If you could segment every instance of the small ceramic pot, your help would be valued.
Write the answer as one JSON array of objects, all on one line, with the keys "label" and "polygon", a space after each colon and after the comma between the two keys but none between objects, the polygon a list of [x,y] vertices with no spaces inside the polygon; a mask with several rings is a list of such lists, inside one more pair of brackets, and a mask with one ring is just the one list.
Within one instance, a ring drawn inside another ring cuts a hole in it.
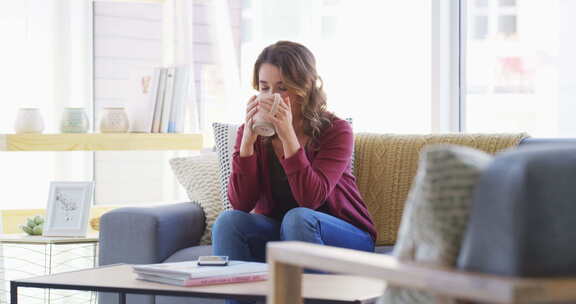
[{"label": "small ceramic pot", "polygon": [[62,116],[61,125],[60,129],[62,133],[87,133],[89,126],[89,122],[88,117],[84,109],[85,108],[65,108]]},{"label": "small ceramic pot", "polygon": [[41,114],[38,108],[20,108],[18,112],[17,118],[15,124],[15,132],[20,134],[21,133],[42,133],[44,129],[44,122]]},{"label": "small ceramic pot", "polygon": [[103,133],[124,133],[128,132],[129,128],[129,122],[128,117],[124,108],[122,107],[111,107],[107,108],[104,108],[100,122],[100,131]]}]

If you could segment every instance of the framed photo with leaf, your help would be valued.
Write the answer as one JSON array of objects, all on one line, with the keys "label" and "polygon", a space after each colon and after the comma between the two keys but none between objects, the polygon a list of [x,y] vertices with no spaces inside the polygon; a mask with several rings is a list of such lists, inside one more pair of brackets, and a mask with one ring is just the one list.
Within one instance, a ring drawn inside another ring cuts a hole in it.
[{"label": "framed photo with leaf", "polygon": [[51,182],[47,207],[46,218],[43,229],[43,236],[86,236],[87,229],[94,184],[93,182]]}]

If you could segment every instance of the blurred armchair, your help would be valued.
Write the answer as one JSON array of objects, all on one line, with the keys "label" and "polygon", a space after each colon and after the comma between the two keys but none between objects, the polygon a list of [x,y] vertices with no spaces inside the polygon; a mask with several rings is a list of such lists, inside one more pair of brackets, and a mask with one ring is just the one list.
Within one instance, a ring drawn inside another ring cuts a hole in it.
[{"label": "blurred armchair", "polygon": [[[498,155],[488,163],[475,183],[468,223],[455,254],[457,258],[453,265],[446,267],[390,256],[297,242],[268,243],[267,256],[271,271],[271,278],[268,303],[281,304],[300,303],[302,268],[377,278],[386,281],[388,288],[424,291],[436,298],[436,302],[443,303],[450,299],[495,303],[537,303],[576,302],[576,232],[574,228],[576,215],[576,143],[560,145],[539,145],[521,148]],[[411,225],[422,226],[421,222],[407,221]],[[455,212],[448,208],[438,212]],[[400,233],[399,243],[404,242]],[[440,230],[444,235],[448,230]]]},{"label": "blurred armchair", "polygon": [[576,301],[576,276],[568,278],[528,278],[510,277],[468,272],[452,268],[445,268],[415,263],[400,261],[393,256],[362,252],[353,250],[298,242],[276,242],[268,244],[267,253],[271,272],[268,299],[268,304],[301,304],[301,282],[302,268],[307,268],[338,273],[370,277],[380,279],[391,285],[431,292],[443,297],[490,303],[546,303]]}]

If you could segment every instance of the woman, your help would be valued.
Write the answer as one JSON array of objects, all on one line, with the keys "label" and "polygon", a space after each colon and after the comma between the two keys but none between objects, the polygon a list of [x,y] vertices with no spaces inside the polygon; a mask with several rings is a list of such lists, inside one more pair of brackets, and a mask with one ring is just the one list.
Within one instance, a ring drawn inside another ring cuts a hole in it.
[{"label": "woman", "polygon": [[353,134],[349,123],[326,111],[326,98],[316,69],[314,55],[301,44],[282,40],[264,49],[254,65],[253,87],[260,92],[279,93],[283,99],[274,114],[266,116],[274,125],[277,134],[270,138],[259,137],[252,130],[253,116],[260,110],[270,111],[272,104],[270,100],[258,101],[254,95],[247,104],[245,124],[239,128],[232,164],[232,172],[228,189],[228,196],[234,210],[223,212],[216,221],[213,228],[213,250],[215,255],[225,255],[234,260],[265,261],[265,249],[267,241],[295,240],[368,251],[373,251],[376,234],[373,223],[359,193],[350,165],[353,148]]}]

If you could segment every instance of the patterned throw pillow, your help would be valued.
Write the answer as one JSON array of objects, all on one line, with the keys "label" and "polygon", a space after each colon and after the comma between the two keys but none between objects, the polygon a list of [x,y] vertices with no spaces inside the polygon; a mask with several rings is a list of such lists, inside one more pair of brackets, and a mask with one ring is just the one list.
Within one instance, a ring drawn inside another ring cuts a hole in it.
[{"label": "patterned throw pillow", "polygon": [[219,170],[219,194],[223,210],[228,210],[232,209],[227,195],[227,191],[231,170],[232,156],[234,152],[234,147],[237,135],[237,132],[240,125],[233,124],[219,123],[212,123],[215,139],[215,148],[218,156]]},{"label": "patterned throw pillow", "polygon": [[[471,208],[472,194],[480,176],[491,160],[491,156],[481,151],[461,146],[445,145],[431,145],[422,151],[417,174],[407,199],[398,236],[398,240],[393,253],[399,260],[419,262],[443,266],[455,266],[467,224]],[[381,302],[387,304],[410,303],[437,303],[439,298],[429,293],[391,286],[387,288]]]},{"label": "patterned throw pillow", "polygon": [[205,230],[200,242],[201,245],[207,245],[211,243],[211,232],[212,226],[217,217],[222,211],[222,204],[219,194],[218,171],[218,159],[216,153],[210,153],[197,156],[174,158],[170,160],[170,164],[177,179],[187,192],[190,200],[198,203],[204,211],[206,224]]},{"label": "patterned throw pillow", "polygon": [[[214,122],[212,125],[215,139],[215,148],[218,154],[219,166],[220,198],[223,203],[223,209],[228,210],[232,209],[231,205],[228,199],[227,192],[232,165],[231,165],[235,142],[236,142],[237,132],[240,125]],[[350,167],[351,172],[353,172],[354,166],[354,148],[352,153]],[[346,119],[352,126],[352,118],[346,118]]]}]

